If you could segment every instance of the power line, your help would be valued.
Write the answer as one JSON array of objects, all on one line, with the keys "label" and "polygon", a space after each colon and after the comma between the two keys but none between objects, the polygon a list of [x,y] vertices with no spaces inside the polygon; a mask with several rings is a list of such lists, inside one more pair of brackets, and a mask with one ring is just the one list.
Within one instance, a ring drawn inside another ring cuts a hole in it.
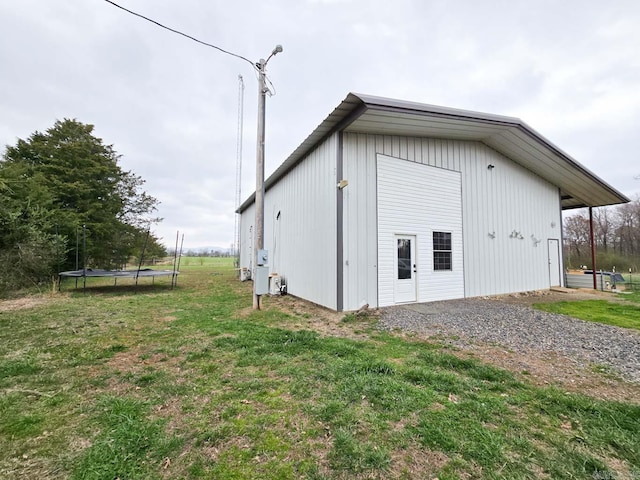
[{"label": "power line", "polygon": [[108,3],[126,12],[152,23],[162,28],[187,38],[198,43],[215,49],[221,52],[243,60],[247,62],[255,69],[257,68],[254,62],[240,55],[231,52],[209,43],[200,40],[194,37],[164,25],[143,15],[130,10],[110,0],[104,0]]}]

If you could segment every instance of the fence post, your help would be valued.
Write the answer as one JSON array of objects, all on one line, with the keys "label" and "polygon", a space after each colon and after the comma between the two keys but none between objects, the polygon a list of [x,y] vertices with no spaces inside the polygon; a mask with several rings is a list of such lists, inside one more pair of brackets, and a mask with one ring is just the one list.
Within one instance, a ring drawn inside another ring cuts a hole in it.
[{"label": "fence post", "polygon": [[604,279],[603,272],[604,271],[600,270],[600,281],[601,291],[604,291]]}]

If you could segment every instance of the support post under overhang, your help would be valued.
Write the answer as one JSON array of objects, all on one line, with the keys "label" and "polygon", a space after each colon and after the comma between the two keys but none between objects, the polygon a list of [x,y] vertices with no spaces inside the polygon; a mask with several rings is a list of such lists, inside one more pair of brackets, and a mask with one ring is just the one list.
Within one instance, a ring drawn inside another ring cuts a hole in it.
[{"label": "support post under overhang", "polygon": [[591,253],[592,265],[593,287],[594,290],[597,290],[597,283],[596,262],[596,258],[595,241],[593,223],[593,207],[589,207],[589,217],[590,239]]}]

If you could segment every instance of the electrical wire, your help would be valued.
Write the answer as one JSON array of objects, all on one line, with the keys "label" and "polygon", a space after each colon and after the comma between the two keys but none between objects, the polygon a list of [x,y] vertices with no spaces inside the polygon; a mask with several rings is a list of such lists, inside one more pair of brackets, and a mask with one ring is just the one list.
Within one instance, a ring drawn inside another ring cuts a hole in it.
[{"label": "electrical wire", "polygon": [[272,97],[276,95],[276,91],[275,86],[268,77],[268,76],[265,75],[265,80],[270,86],[271,87],[267,86],[267,93],[268,93],[270,97]]},{"label": "electrical wire", "polygon": [[226,50],[212,44],[200,40],[194,37],[164,25],[143,15],[130,10],[110,0],[104,0],[108,3],[126,12],[152,23],[162,28],[187,38],[198,43],[215,49],[221,52],[243,60],[249,63],[253,68],[257,70],[255,63],[245,57]]}]

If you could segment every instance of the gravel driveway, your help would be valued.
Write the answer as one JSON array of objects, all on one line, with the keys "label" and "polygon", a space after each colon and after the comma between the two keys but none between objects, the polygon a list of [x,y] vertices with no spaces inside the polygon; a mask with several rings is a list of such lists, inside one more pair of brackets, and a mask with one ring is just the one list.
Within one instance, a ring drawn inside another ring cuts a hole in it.
[{"label": "gravel driveway", "polygon": [[474,298],[383,308],[379,326],[383,331],[398,329],[430,335],[454,336],[450,343],[463,347],[474,341],[500,344],[518,352],[551,351],[575,358],[583,362],[609,366],[628,380],[640,383],[640,334],[632,330],[575,319],[571,317],[539,311],[528,306],[504,303],[496,300]]}]

